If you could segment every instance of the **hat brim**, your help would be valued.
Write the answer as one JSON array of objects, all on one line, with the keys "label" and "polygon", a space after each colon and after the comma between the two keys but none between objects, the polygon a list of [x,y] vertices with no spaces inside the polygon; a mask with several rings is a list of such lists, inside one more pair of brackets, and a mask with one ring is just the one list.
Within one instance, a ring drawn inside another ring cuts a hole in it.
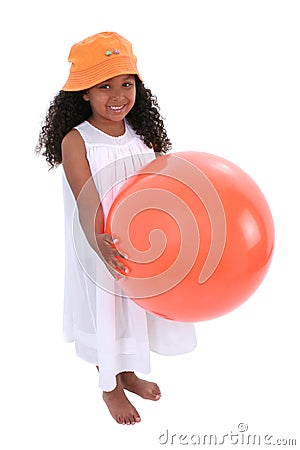
[{"label": "hat brim", "polygon": [[136,66],[132,60],[133,59],[126,56],[119,56],[116,58],[112,57],[108,57],[107,61],[92,67],[80,71],[78,70],[71,70],[67,81],[61,90],[65,91],[79,91],[90,88],[111,78],[124,74],[136,74],[140,79],[142,81]]}]

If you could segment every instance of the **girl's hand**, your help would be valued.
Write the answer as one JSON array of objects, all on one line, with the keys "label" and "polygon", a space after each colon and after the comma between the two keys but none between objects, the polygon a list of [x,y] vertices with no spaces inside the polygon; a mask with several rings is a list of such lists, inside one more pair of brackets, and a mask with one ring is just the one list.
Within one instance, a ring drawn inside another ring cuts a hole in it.
[{"label": "girl's hand", "polygon": [[115,244],[117,243],[117,239],[113,239],[111,235],[104,233],[102,234],[97,234],[96,237],[98,247],[100,251],[100,256],[106,265],[110,273],[117,279],[123,278],[125,277],[124,273],[126,274],[128,273],[128,269],[118,258],[128,259],[126,255],[121,253],[115,248]]}]

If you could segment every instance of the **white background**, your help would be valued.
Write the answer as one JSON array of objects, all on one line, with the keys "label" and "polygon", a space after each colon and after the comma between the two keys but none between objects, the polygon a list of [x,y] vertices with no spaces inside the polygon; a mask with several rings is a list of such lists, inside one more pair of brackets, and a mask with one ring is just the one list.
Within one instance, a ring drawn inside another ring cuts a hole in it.
[{"label": "white background", "polygon": [[[247,423],[249,434],[273,435],[277,438],[297,438],[300,447],[299,422],[299,206],[299,170],[296,158],[299,153],[300,95],[299,82],[300,2],[290,0],[264,0],[106,1],[11,1],[1,6],[1,250],[2,268],[0,325],[1,341],[1,418],[0,447],[6,450],[17,449],[136,449],[181,448],[179,434],[214,434],[238,433],[238,423]],[[65,82],[69,68],[67,57],[72,44],[94,33],[115,30],[132,41],[144,81],[158,97],[174,151],[192,150],[210,152],[231,160],[252,176],[267,197],[274,219],[276,231],[276,248],[271,268],[259,289],[244,305],[226,316],[197,325],[198,347],[193,353],[178,357],[152,356],[152,374],[146,377],[158,382],[164,396],[156,403],[129,396],[141,414],[142,422],[134,427],[126,427],[115,424],[101,399],[96,370],[75,356],[72,346],[62,340],[63,263],[63,218],[60,169],[48,172],[45,160],[34,155],[34,148],[43,116],[51,100]],[[178,436],[162,445],[158,437],[167,431]],[[235,448],[229,442],[221,448]],[[186,439],[186,447],[196,448]]]}]

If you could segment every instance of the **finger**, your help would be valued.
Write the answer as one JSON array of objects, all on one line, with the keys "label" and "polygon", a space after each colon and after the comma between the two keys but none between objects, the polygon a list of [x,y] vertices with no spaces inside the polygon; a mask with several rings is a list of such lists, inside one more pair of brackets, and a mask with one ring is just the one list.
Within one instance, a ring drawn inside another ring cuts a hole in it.
[{"label": "finger", "polygon": [[118,250],[116,247],[112,247],[111,249],[113,257],[114,256],[119,257],[127,260],[128,259],[128,255],[127,254],[123,252]]},{"label": "finger", "polygon": [[111,257],[115,257],[116,258],[120,256],[119,253],[119,251],[117,249],[113,248],[111,250],[110,248],[110,253]]},{"label": "finger", "polygon": [[118,258],[114,257],[115,258],[108,258],[106,261],[107,265],[115,270],[115,271],[122,272],[123,276],[125,274],[126,276],[129,272],[129,269],[123,264],[122,263]]},{"label": "finger", "polygon": [[122,279],[126,278],[125,277],[125,275],[121,273],[121,272],[115,269],[111,266],[107,265],[107,267],[112,276],[117,280]]},{"label": "finger", "polygon": [[111,245],[113,245],[117,243],[118,241],[118,239],[107,233],[103,233],[102,236],[104,240],[105,241]]},{"label": "finger", "polygon": [[[119,239],[108,234],[104,234],[104,240],[111,246],[115,246],[119,241]],[[127,260],[128,259],[128,255],[125,253],[120,251],[114,247],[112,248],[116,249],[113,251],[113,255]]]},{"label": "finger", "polygon": [[110,248],[106,249],[103,251],[101,253],[105,260],[110,264],[114,261],[119,257],[120,257],[119,252],[114,248],[108,247]]},{"label": "finger", "polygon": [[118,254],[118,256],[124,259],[128,260],[128,255],[124,253],[119,251]]},{"label": "finger", "polygon": [[114,267],[116,270],[120,270],[122,273],[127,275],[129,273],[129,269],[118,260],[115,260]]}]

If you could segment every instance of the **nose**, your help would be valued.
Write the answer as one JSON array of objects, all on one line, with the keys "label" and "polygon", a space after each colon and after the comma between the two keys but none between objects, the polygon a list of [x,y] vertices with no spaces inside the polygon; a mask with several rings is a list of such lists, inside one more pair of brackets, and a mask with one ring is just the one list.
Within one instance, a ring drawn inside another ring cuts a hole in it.
[{"label": "nose", "polygon": [[118,99],[123,98],[123,94],[122,89],[121,87],[115,87],[111,92],[111,98],[116,101],[116,100],[120,100]]}]

